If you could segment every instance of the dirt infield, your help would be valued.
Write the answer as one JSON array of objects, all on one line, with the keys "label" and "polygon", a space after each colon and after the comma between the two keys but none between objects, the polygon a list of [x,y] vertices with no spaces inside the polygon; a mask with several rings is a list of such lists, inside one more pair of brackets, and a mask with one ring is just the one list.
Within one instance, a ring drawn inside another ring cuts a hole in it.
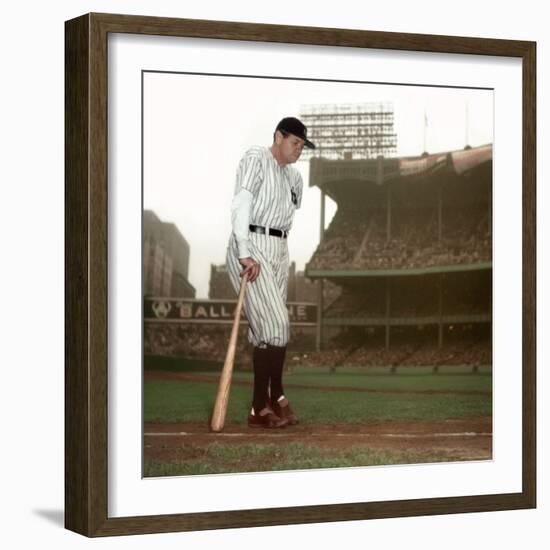
[{"label": "dirt infield", "polygon": [[227,425],[222,432],[217,434],[209,432],[208,425],[201,423],[147,423],[144,427],[144,459],[168,462],[185,458],[186,448],[199,449],[216,442],[222,442],[226,445],[238,445],[246,443],[277,443],[283,445],[296,442],[328,449],[344,449],[359,445],[366,446],[372,449],[388,451],[403,451],[426,457],[438,456],[440,460],[484,460],[492,458],[492,421],[489,417],[430,422],[376,422],[365,424],[339,424],[335,425],[303,424],[279,430],[265,430],[239,425]]}]

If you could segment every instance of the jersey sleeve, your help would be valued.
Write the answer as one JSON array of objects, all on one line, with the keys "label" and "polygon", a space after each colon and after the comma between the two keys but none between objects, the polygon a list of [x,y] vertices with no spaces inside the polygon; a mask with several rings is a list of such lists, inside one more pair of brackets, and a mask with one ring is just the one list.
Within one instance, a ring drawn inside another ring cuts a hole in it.
[{"label": "jersey sleeve", "polygon": [[250,257],[249,234],[250,213],[253,195],[246,189],[242,189],[234,196],[231,207],[231,217],[233,232],[237,242],[239,258],[245,258]]},{"label": "jersey sleeve", "polygon": [[301,174],[297,171],[296,170],[295,191],[297,198],[296,209],[299,209],[301,206],[303,190],[303,182]]},{"label": "jersey sleeve", "polygon": [[244,156],[238,165],[236,178],[235,195],[244,188],[255,196],[257,195],[261,184],[263,172],[261,159],[258,155],[251,151],[249,151]]}]

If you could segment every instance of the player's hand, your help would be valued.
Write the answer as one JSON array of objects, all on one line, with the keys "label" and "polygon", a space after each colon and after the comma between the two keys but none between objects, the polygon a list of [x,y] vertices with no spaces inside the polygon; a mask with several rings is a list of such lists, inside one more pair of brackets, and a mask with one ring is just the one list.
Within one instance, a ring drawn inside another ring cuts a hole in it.
[{"label": "player's hand", "polygon": [[260,264],[251,258],[249,257],[247,258],[240,258],[239,262],[245,269],[241,271],[240,276],[242,277],[246,274],[248,274],[248,282],[254,282],[260,274]]}]

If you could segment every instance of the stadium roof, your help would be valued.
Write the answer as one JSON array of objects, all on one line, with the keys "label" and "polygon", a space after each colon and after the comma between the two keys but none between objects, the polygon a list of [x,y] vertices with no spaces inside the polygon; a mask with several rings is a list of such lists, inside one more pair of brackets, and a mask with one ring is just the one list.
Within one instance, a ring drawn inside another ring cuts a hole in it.
[{"label": "stadium roof", "polygon": [[427,176],[442,171],[449,172],[460,175],[492,161],[493,144],[488,144],[473,148],[468,147],[462,150],[429,154],[413,157],[365,159],[355,160],[331,160],[320,158],[311,159],[309,185],[322,187],[328,184],[347,181],[370,183],[381,185],[388,181],[402,178]]},{"label": "stadium roof", "polygon": [[362,269],[311,269],[306,263],[306,276],[311,279],[320,278],[330,278],[334,279],[374,277],[380,277],[426,275],[442,273],[455,273],[462,272],[483,271],[492,269],[492,262],[480,262],[472,264],[460,264],[441,266],[432,266],[412,268]]}]

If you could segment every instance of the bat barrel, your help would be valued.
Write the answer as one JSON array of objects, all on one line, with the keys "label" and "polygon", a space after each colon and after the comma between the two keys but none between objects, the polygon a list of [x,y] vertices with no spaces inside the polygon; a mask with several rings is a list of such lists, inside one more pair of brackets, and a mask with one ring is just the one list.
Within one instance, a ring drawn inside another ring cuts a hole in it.
[{"label": "bat barrel", "polygon": [[226,414],[235,356],[239,325],[248,275],[246,273],[242,278],[241,285],[235,312],[235,316],[225,359],[220,378],[213,412],[210,427],[212,432],[220,432],[224,426]]}]

